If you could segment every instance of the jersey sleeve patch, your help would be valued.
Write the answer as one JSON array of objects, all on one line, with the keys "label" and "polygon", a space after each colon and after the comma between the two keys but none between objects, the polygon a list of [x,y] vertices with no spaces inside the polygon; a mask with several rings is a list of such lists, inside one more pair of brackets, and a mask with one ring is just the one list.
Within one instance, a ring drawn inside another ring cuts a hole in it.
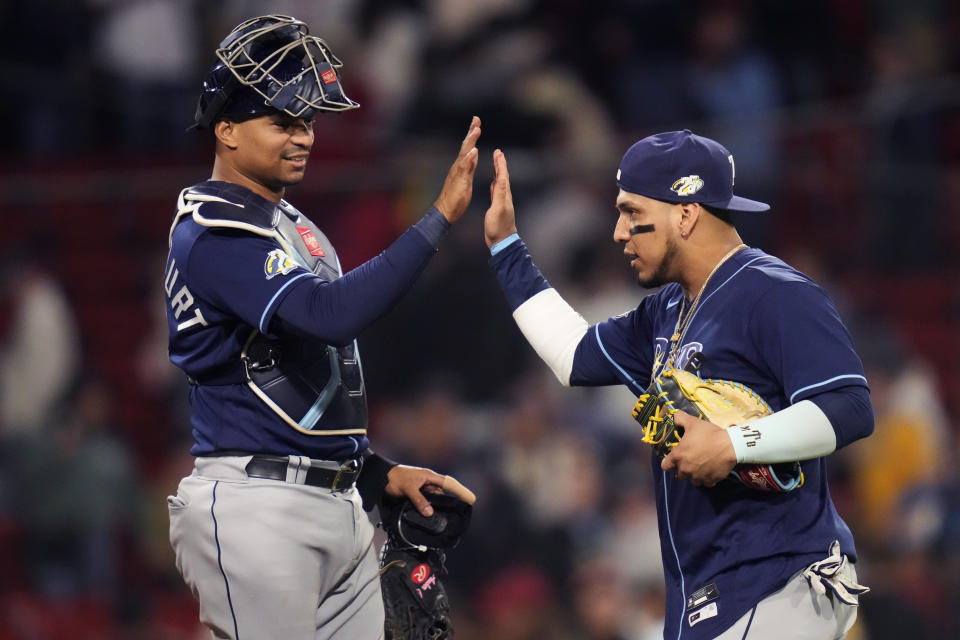
[{"label": "jersey sleeve patch", "polygon": [[269,280],[279,275],[284,275],[288,274],[296,268],[296,264],[282,249],[275,249],[269,252],[264,265],[265,278]]}]

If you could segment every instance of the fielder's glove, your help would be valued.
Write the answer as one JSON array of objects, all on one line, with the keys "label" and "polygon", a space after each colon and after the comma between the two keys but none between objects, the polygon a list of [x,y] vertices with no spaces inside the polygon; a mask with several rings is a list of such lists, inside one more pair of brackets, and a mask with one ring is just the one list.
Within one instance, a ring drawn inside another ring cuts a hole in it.
[{"label": "fielder's glove", "polygon": [[[741,425],[750,420],[772,413],[771,408],[759,395],[743,384],[724,380],[702,379],[697,374],[682,370],[667,368],[651,383],[646,392],[638,398],[632,414],[642,427],[643,442],[651,444],[660,457],[666,456],[679,442],[684,430],[675,424],[673,414],[679,410],[722,427]],[[804,477],[799,462],[763,465],[759,464],[743,464],[735,466],[729,478],[757,490],[772,492],[790,491],[803,485]]]},{"label": "fielder's glove", "polygon": [[435,512],[429,518],[422,516],[408,499],[396,500],[386,496],[380,504],[382,525],[387,534],[387,540],[381,552],[380,563],[380,579],[385,611],[385,640],[447,640],[453,637],[449,602],[440,578],[446,574],[444,549],[454,548],[468,527],[473,507],[455,497],[443,494],[432,494],[428,497]]}]

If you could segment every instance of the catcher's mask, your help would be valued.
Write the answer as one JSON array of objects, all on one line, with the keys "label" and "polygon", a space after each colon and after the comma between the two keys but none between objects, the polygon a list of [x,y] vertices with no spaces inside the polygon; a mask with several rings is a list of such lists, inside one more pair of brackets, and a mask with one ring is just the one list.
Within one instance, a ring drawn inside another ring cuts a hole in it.
[{"label": "catcher's mask", "polygon": [[246,119],[283,111],[293,117],[311,119],[317,111],[343,111],[359,107],[358,103],[345,96],[338,71],[343,65],[321,38],[309,35],[309,28],[305,23],[292,17],[280,15],[269,15],[250,19],[236,26],[221,43],[216,52],[218,61],[206,75],[191,129],[208,129],[220,118]]}]

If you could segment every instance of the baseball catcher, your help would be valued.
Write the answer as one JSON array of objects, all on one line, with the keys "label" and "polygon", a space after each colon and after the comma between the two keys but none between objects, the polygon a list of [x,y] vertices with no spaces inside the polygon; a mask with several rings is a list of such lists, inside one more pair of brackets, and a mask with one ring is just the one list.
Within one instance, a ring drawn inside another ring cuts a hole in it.
[{"label": "baseball catcher", "polygon": [[176,495],[169,496],[170,536],[179,572],[199,601],[200,619],[218,639],[383,638],[384,629],[374,525],[360,507],[368,492],[407,498],[430,515],[425,492],[449,490],[473,502],[474,494],[450,478],[421,467],[395,464],[373,452],[368,435],[367,393],[356,338],[399,301],[438,250],[451,225],[465,213],[472,195],[482,121],[474,116],[434,205],[380,254],[346,273],[322,229],[285,199],[287,187],[303,182],[315,138],[314,120],[359,106],[343,93],[340,61],[304,22],[290,16],[266,15],[241,22],[224,38],[205,77],[192,127],[207,134],[214,156],[211,177],[180,191],[169,237],[169,251],[164,276],[171,359],[189,378],[196,471],[182,479]]},{"label": "baseball catcher", "polygon": [[456,497],[443,494],[431,494],[430,500],[435,512],[428,518],[418,512],[409,499],[396,500],[387,496],[380,504],[382,525],[387,534],[387,540],[381,552],[380,565],[381,588],[385,611],[385,640],[447,640],[453,637],[449,602],[440,578],[447,574],[445,563],[445,550],[453,548],[457,544],[469,525],[473,506]]},{"label": "baseball catcher", "polygon": [[[694,372],[667,367],[652,381],[646,392],[639,397],[632,412],[633,417],[640,423],[643,435],[642,442],[651,444],[658,455],[664,457],[678,444],[684,429],[674,423],[674,414],[679,410],[722,427],[732,427],[772,413],[770,406],[755,392],[741,383],[723,380],[703,379]],[[729,478],[753,489],[771,492],[791,491],[804,485],[804,477],[799,462],[766,465],[754,464],[739,464],[731,472]],[[695,365],[699,358],[693,356],[689,361]]]}]

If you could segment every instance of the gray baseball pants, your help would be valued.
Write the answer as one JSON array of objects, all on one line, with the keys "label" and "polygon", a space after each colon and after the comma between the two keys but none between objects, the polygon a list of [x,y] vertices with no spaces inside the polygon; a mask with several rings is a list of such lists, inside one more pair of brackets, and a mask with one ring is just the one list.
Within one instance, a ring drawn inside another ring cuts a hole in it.
[{"label": "gray baseball pants", "polygon": [[[776,638],[782,640],[841,640],[853,625],[857,615],[857,606],[841,603],[837,597],[817,594],[801,571],[791,578],[784,588],[761,600],[756,606],[715,640],[755,640]],[[856,572],[852,564],[847,562],[841,570],[843,579],[856,584]]]},{"label": "gray baseball pants", "polygon": [[168,496],[171,543],[175,552],[177,568],[200,603],[200,620],[211,629],[213,637],[234,640],[327,640],[335,638],[378,640],[384,638],[384,615],[373,536],[374,530],[355,488],[342,491],[304,485],[293,463],[286,481],[248,478],[244,468],[250,456],[197,458],[193,473],[182,480],[175,496]]}]

